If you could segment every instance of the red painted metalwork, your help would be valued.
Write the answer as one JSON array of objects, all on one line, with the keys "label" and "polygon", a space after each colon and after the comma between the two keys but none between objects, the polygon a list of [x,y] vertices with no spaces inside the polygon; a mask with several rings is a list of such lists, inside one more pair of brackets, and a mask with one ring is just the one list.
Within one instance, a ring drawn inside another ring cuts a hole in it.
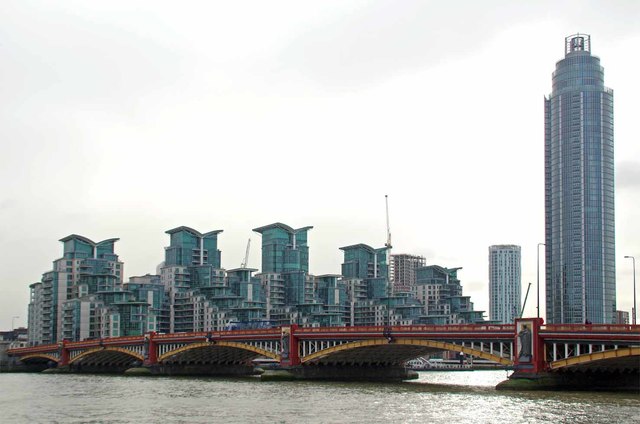
[{"label": "red painted metalwork", "polygon": [[542,327],[544,331],[551,332],[636,332],[640,330],[640,325],[620,324],[547,324]]},{"label": "red painted metalwork", "polygon": [[298,332],[305,333],[352,333],[375,332],[380,332],[387,328],[394,332],[432,332],[443,333],[450,332],[454,333],[465,332],[479,332],[484,333],[488,331],[496,331],[500,332],[504,331],[513,332],[515,326],[511,324],[507,325],[420,325],[398,326],[365,326],[343,327],[305,327],[299,328]]},{"label": "red painted metalwork", "polygon": [[67,342],[68,341],[64,340],[60,343],[60,359],[58,365],[61,366],[65,366],[69,364],[70,360],[70,354],[69,350],[67,346]]},{"label": "red painted metalwork", "polygon": [[[404,337],[445,340],[460,339],[477,342],[514,341],[515,366],[519,371],[536,373],[546,369],[544,346],[546,342],[598,342],[614,344],[640,344],[640,325],[564,324],[544,325],[541,318],[517,319],[515,325],[419,325],[401,326],[321,327],[317,328],[301,327],[294,325],[284,327],[289,330],[287,355],[283,355],[282,365],[296,366],[301,363],[298,347],[300,340],[376,339],[390,336],[395,338]],[[88,349],[104,346],[123,347],[147,344],[145,365],[157,364],[158,345],[173,343],[198,343],[204,341],[234,341],[281,340],[283,336],[283,327],[268,329],[199,332],[164,334],[151,333],[141,336],[134,336],[88,340],[71,342],[65,340],[58,344],[45,345],[12,349],[7,352],[11,355],[19,357],[34,354],[60,354],[59,366],[69,364],[71,350]],[[523,322],[531,324],[531,361],[521,361],[518,357],[518,325]]]},{"label": "red painted metalwork", "polygon": [[157,344],[155,340],[156,336],[156,332],[150,332],[145,340],[147,344],[146,349],[146,355],[144,363],[145,367],[146,366],[156,365],[158,363],[157,358]]},{"label": "red painted metalwork", "polygon": [[291,325],[291,330],[289,348],[289,353],[290,365],[295,366],[300,365],[301,361],[299,355],[298,336],[297,338],[296,333],[300,327],[296,324]]}]

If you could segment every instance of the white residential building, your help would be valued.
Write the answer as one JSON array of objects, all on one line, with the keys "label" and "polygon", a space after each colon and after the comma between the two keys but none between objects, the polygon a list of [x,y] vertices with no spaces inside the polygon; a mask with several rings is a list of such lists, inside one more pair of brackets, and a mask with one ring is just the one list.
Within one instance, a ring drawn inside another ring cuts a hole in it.
[{"label": "white residential building", "polygon": [[494,245],[489,247],[489,306],[490,320],[505,323],[513,323],[515,319],[519,316],[521,306],[521,247],[516,245]]}]

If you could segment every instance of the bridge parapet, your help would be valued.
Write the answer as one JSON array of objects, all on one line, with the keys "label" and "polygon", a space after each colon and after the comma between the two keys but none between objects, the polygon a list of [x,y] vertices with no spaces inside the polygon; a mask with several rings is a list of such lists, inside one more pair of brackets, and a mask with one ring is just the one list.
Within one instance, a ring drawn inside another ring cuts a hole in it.
[{"label": "bridge parapet", "polygon": [[41,353],[57,352],[61,346],[58,344],[49,344],[47,345],[41,345],[28,347],[14,348],[8,350],[8,354],[14,356],[22,356],[30,354]]},{"label": "bridge parapet", "polygon": [[546,324],[541,326],[541,333],[550,332],[566,332],[595,333],[612,333],[610,332],[618,333],[637,334],[640,329],[640,325],[622,324]]},{"label": "bridge parapet", "polygon": [[470,333],[475,334],[479,333],[486,334],[494,334],[499,333],[513,336],[515,328],[514,324],[496,325],[474,324],[475,325],[457,324],[455,325],[422,325],[378,326],[331,327],[297,327],[296,334],[300,337],[310,337],[314,334],[357,334],[378,333],[386,330],[395,333],[422,333],[449,334]]},{"label": "bridge parapet", "polygon": [[206,332],[193,332],[171,333],[154,333],[154,339],[158,341],[159,343],[167,341],[203,339],[208,337],[216,340],[227,339],[246,339],[267,338],[280,337],[280,327],[275,328],[264,329],[244,330],[212,331]]}]

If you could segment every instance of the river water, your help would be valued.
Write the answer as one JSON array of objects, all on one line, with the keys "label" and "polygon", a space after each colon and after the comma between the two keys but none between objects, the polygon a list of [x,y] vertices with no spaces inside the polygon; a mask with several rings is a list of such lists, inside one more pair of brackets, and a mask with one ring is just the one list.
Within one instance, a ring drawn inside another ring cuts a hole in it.
[{"label": "river water", "polygon": [[459,371],[455,372],[422,372],[418,380],[402,383],[346,383],[301,381],[295,382],[263,382],[256,378],[131,377],[106,375],[0,374],[0,423],[174,423],[376,423],[380,422],[411,423],[640,423],[640,395],[632,393],[570,392],[512,392],[496,391],[493,386],[506,378],[506,371]]}]

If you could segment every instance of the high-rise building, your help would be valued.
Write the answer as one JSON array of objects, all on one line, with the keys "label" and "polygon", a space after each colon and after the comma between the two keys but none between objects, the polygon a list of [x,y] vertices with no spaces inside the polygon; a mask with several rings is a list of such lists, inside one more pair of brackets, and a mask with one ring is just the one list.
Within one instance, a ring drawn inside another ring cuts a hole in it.
[{"label": "high-rise building", "polygon": [[613,324],[624,324],[628,325],[629,323],[629,313],[630,312],[626,311],[616,310],[618,311],[615,311]]},{"label": "high-rise building", "polygon": [[557,62],[552,78],[552,93],[545,100],[545,233],[546,255],[546,318],[549,323],[583,323],[587,320],[594,323],[612,323],[616,309],[615,286],[614,175],[613,92],[604,86],[604,71],[599,58],[591,54],[590,35],[577,34],[565,38],[565,57]]},{"label": "high-rise building", "polygon": [[410,292],[416,283],[416,271],[417,269],[426,265],[424,256],[405,254],[392,254],[390,261],[390,271],[392,288],[394,293]]},{"label": "high-rise building", "polygon": [[347,296],[349,300],[349,316],[347,322],[352,325],[382,325],[386,322],[385,318],[389,315],[386,311],[386,306],[374,301],[387,297],[389,293],[387,256],[389,251],[386,247],[377,249],[362,243],[341,247],[344,255],[344,261],[341,266],[341,273]]},{"label": "high-rise building", "polygon": [[313,276],[316,295],[318,302],[322,307],[321,311],[313,315],[312,319],[321,326],[341,326],[345,324],[345,320],[349,315],[349,304],[346,292],[345,282],[340,279],[341,275],[332,274]]},{"label": "high-rise building", "polygon": [[262,236],[262,264],[261,275],[270,296],[269,305],[273,307],[278,306],[280,301],[284,300],[284,304],[289,305],[303,304],[312,301],[312,282],[307,277],[309,273],[309,248],[307,242],[307,232],[314,227],[310,226],[296,229],[281,223],[276,223],[253,229]]},{"label": "high-rise building", "polygon": [[158,323],[159,328],[167,327],[170,332],[201,331],[221,330],[233,325],[244,325],[249,322],[262,320],[264,303],[259,279],[252,277],[253,270],[245,268],[232,270],[229,277],[221,266],[221,252],[218,248],[218,236],[223,230],[218,230],[202,233],[190,227],[182,226],[166,231],[170,236],[170,245],[165,248],[165,260],[160,269],[162,283],[167,293],[168,303],[168,326],[162,321]]},{"label": "high-rise building", "polygon": [[[366,298],[373,299],[380,299],[389,296],[388,262],[387,258],[388,254],[388,248],[386,247],[376,249],[362,243],[354,245],[339,248],[344,252],[344,262],[342,265],[342,274],[345,281],[353,279],[360,280],[366,289]],[[348,281],[347,285],[352,285]]]},{"label": "high-rise building", "polygon": [[346,321],[349,325],[406,325],[418,323],[422,312],[422,305],[407,292],[402,292],[392,295],[389,282],[389,250],[387,246],[375,249],[368,245],[361,243],[340,248],[344,254],[344,261],[342,265],[342,280],[344,284],[348,301],[348,313]]},{"label": "high-rise building", "polygon": [[515,319],[519,316],[521,300],[521,250],[520,246],[512,245],[495,245],[489,247],[489,308],[490,320],[508,324],[514,323]]},{"label": "high-rise building", "polygon": [[214,308],[207,299],[198,289],[202,289],[222,286],[224,282],[224,272],[221,268],[221,253],[217,246],[218,236],[223,230],[218,230],[202,233],[192,228],[185,226],[181,226],[165,232],[170,235],[170,245],[165,248],[165,260],[161,268],[161,281],[168,294],[169,311],[168,315],[169,321],[168,329],[172,332],[187,331],[208,331],[224,325],[212,319]]},{"label": "high-rise building", "polygon": [[413,296],[422,304],[424,315],[421,319],[422,323],[429,324],[459,324],[484,322],[484,311],[476,311],[469,295],[464,297],[462,286],[457,274],[461,268],[447,268],[436,265],[429,265],[416,270],[416,284],[412,289]]},{"label": "high-rise building", "polygon": [[[34,345],[59,342],[64,338],[75,340],[92,336],[90,325],[94,320],[98,302],[91,302],[89,298],[120,290],[123,279],[123,264],[114,252],[114,247],[117,237],[96,243],[85,237],[73,234],[60,240],[63,244],[63,257],[54,261],[52,270],[44,273],[41,281],[30,285],[31,292],[29,308],[29,344]],[[84,302],[77,300],[83,298]]]},{"label": "high-rise building", "polygon": [[163,282],[167,288],[177,285],[191,288],[217,286],[222,285],[224,276],[221,272],[221,253],[217,246],[218,242],[218,234],[222,233],[222,229],[205,233],[201,233],[189,227],[181,226],[165,232],[170,235],[170,246],[165,248],[165,261],[161,271]]},{"label": "high-rise building", "polygon": [[270,327],[276,325],[324,326],[442,324],[483,322],[483,311],[474,311],[470,296],[463,296],[456,268],[419,267],[425,258],[411,255],[398,255],[396,263],[401,264],[403,279],[412,290],[391,291],[389,275],[390,263],[389,247],[374,248],[362,243],[341,247],[344,257],[340,274],[310,275],[309,267],[308,227],[295,229],[279,222],[254,229],[262,236],[262,270],[254,276],[255,269],[243,267],[229,270],[222,269],[218,238],[221,230],[201,233],[192,228],[183,226],[166,231],[170,238],[163,261],[158,267],[155,275],[131,276],[128,282],[123,283],[123,264],[114,250],[116,238],[97,243],[78,235],[65,236],[63,257],[54,261],[52,270],[44,274],[41,280],[30,285],[29,324],[29,345],[90,339],[140,335],[151,331],[166,333],[219,331],[229,329]]}]

